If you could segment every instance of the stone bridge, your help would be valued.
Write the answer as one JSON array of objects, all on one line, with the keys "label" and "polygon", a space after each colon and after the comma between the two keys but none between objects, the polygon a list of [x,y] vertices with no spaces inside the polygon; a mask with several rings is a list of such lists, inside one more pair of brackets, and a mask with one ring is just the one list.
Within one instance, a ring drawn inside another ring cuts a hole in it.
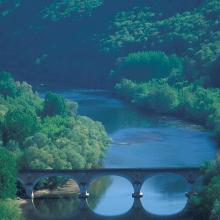
[{"label": "stone bridge", "polygon": [[[81,201],[81,208],[84,210],[83,213],[89,213],[91,219],[99,219],[96,215],[96,218],[92,217],[88,207],[87,198],[89,197],[89,193],[87,191],[91,183],[95,180],[100,177],[107,176],[118,176],[126,178],[133,186],[133,192],[131,196],[134,198],[134,203],[132,208],[129,212],[130,214],[135,210],[143,210],[141,203],[141,199],[144,195],[141,191],[142,186],[147,179],[158,174],[175,174],[183,177],[190,187],[190,191],[185,193],[187,197],[194,193],[195,193],[195,185],[196,181],[201,175],[199,168],[191,167],[193,168],[188,167],[186,168],[148,168],[116,169],[112,168],[108,169],[105,168],[101,169],[88,169],[66,170],[24,170],[19,173],[17,179],[23,186],[29,199],[34,199],[34,194],[33,192],[36,185],[38,183],[42,180],[49,177],[55,177],[59,176],[67,178],[72,179],[78,184],[80,190],[79,197]],[[187,204],[185,208],[182,212],[174,216],[178,219],[186,213],[187,213]],[[172,219],[170,215],[168,219]],[[151,217],[147,219],[152,219]]]}]

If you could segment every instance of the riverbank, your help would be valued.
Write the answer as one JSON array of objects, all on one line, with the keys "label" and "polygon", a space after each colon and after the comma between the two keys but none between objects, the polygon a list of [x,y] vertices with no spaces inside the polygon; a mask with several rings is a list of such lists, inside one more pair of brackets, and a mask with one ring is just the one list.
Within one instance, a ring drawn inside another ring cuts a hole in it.
[{"label": "riverbank", "polygon": [[[79,193],[79,189],[76,183],[72,180],[68,180],[64,185],[53,189],[42,189],[34,191],[34,199],[39,200],[43,200],[58,199],[62,198],[63,199],[71,199],[77,197],[78,193]],[[29,216],[33,208],[33,205],[31,200],[29,199],[17,197],[16,202],[21,209],[22,210],[23,216]]]},{"label": "riverbank", "polygon": [[219,108],[220,104],[220,89],[212,89],[204,88],[200,86],[193,84],[188,83],[170,84],[167,79],[155,80],[147,82],[141,82],[137,83],[130,80],[124,79],[115,85],[115,92],[116,96],[130,104],[143,112],[154,112],[158,114],[173,116],[195,123],[201,124],[214,133],[217,142],[219,143],[220,139],[220,112]]}]

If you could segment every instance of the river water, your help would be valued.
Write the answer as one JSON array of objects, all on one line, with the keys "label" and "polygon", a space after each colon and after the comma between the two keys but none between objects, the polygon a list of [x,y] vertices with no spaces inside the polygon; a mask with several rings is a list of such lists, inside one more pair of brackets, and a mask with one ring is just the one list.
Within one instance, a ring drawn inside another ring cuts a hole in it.
[{"label": "river water", "polygon": [[[57,90],[53,92],[63,95],[66,98],[79,102],[79,114],[88,116],[95,120],[101,121],[104,124],[109,135],[112,139],[112,144],[108,149],[102,165],[109,168],[130,168],[163,167],[198,167],[206,161],[215,158],[217,150],[217,146],[212,139],[212,134],[204,129],[200,126],[174,118],[141,113],[117,99],[113,98],[107,91],[97,90]],[[142,191],[144,195],[142,202],[145,209],[149,212],[160,215],[167,215],[176,213],[183,209],[186,203],[185,193],[189,187],[185,181],[179,176],[168,174],[154,176],[147,180],[144,184]],[[89,203],[94,212],[103,215],[118,215],[124,213],[130,209],[133,203],[131,195],[132,191],[132,186],[128,181],[120,177],[113,176],[99,179],[89,189],[90,194]],[[35,206],[42,214],[45,210],[46,214],[56,215],[62,211],[70,212],[67,207],[73,212],[79,202],[73,202],[74,198],[50,202],[47,200],[35,201]],[[60,212],[57,210],[60,206]]]}]

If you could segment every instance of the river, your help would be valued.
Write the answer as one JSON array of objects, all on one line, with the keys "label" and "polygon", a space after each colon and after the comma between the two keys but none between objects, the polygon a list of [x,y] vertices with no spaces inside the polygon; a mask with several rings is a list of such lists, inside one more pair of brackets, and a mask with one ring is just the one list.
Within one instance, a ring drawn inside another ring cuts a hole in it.
[{"label": "river", "polygon": [[[214,159],[216,155],[217,149],[216,143],[212,140],[212,134],[200,126],[170,117],[151,114],[144,114],[123,103],[119,100],[114,98],[107,91],[99,90],[57,90],[53,92],[63,95],[66,98],[79,102],[79,114],[88,116],[95,120],[101,121],[104,124],[109,135],[112,139],[112,144],[108,149],[102,163],[104,167],[112,168],[169,167],[198,167],[208,160]],[[155,176],[147,180],[142,189],[144,196],[142,200],[142,204],[146,210],[152,213],[160,215],[167,215],[176,213],[183,209],[186,203],[185,193],[189,186],[181,177],[169,174]],[[131,195],[132,191],[132,186],[128,181],[120,177],[113,176],[106,178],[102,178],[90,187],[91,198],[89,199],[89,203],[94,212],[103,215],[118,215],[124,213],[129,210],[133,203]],[[56,207],[61,207],[62,213],[66,212],[70,212],[67,207],[73,212],[79,202],[73,202],[74,198],[49,202],[48,200],[35,201],[35,206],[40,212],[55,215],[59,213]],[[99,192],[97,194],[97,186],[101,186]]]}]

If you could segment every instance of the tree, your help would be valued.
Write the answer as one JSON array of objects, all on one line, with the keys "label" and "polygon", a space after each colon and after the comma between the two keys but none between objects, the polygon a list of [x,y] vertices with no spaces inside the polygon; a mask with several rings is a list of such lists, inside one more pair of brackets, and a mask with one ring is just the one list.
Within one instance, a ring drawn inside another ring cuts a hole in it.
[{"label": "tree", "polygon": [[20,143],[20,144],[24,141],[26,137],[30,136],[35,133],[38,129],[39,126],[37,116],[35,112],[29,110],[29,109],[21,107],[22,106],[17,106],[17,108],[15,109],[10,110],[6,113],[5,118],[3,125],[3,141],[5,145],[9,140],[14,140]]},{"label": "tree", "polygon": [[1,94],[5,97],[9,96],[13,97],[15,96],[17,91],[17,87],[15,82],[11,76],[11,74],[7,72],[2,71],[1,73],[0,71],[0,94]]},{"label": "tree", "polygon": [[43,114],[44,118],[46,116],[63,115],[66,113],[66,107],[64,99],[62,96],[52,93],[48,93],[45,97],[44,103]]},{"label": "tree", "polygon": [[23,215],[22,217],[22,213],[17,202],[17,201],[10,199],[6,200],[0,200],[0,212],[1,220],[24,220]]},{"label": "tree", "polygon": [[93,10],[98,7],[102,5],[103,1],[104,0],[64,0],[66,1],[61,0],[57,0],[55,1],[54,1],[47,7],[43,10],[43,17],[46,19],[50,18],[49,19],[55,22],[59,21],[67,17],[69,17],[73,15],[82,16],[86,15],[90,15],[92,11]]},{"label": "tree", "polygon": [[177,92],[173,88],[166,84],[165,85],[161,85],[153,89],[149,94],[147,100],[147,104],[149,108],[157,112],[168,113],[174,111],[175,109],[178,105],[178,96]]},{"label": "tree", "polygon": [[121,60],[115,71],[112,75],[113,80],[116,81],[123,79],[121,78],[126,78],[131,80],[140,81],[148,81],[154,78],[163,78],[167,77],[174,71],[178,73],[178,74],[182,74],[183,70],[183,67],[181,59],[175,55],[170,56],[170,57],[165,54],[164,52],[158,51],[145,51],[141,52],[131,53],[129,55]]},{"label": "tree", "polygon": [[210,220],[220,220],[220,198],[214,202],[214,204],[213,208],[211,212]]},{"label": "tree", "polygon": [[12,155],[7,150],[2,147],[0,147],[0,199],[13,198],[15,197],[16,191],[16,161]]}]

